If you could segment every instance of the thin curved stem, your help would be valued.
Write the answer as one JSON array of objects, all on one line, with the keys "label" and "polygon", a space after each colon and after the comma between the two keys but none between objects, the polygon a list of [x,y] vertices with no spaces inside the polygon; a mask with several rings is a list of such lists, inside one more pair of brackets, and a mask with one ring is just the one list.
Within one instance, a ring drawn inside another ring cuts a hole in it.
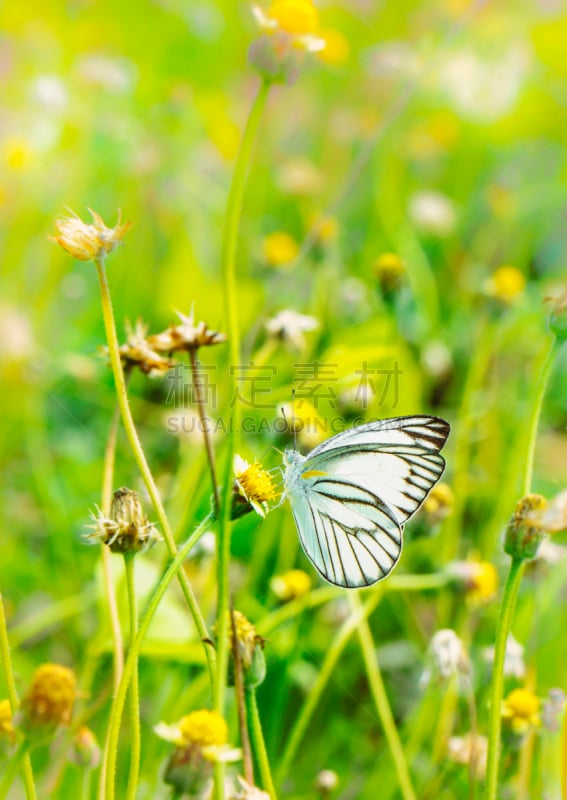
[{"label": "thin curved stem", "polygon": [[203,392],[203,387],[201,381],[201,372],[199,363],[197,359],[197,352],[196,348],[189,348],[189,356],[192,373],[194,393],[202,428],[202,431],[211,479],[215,511],[218,518],[220,511],[220,500],[219,489],[216,472],[215,456],[208,422],[205,398]]},{"label": "thin curved stem", "polygon": [[394,764],[399,784],[400,792],[404,800],[417,800],[410,774],[409,768],[386,692],[385,687],[377,658],[376,650],[366,616],[361,616],[362,605],[357,594],[349,594],[352,612],[360,617],[357,627],[357,631],[371,693]]},{"label": "thin curved stem", "polygon": [[547,355],[542,367],[537,386],[536,396],[535,396],[531,414],[528,425],[528,441],[525,465],[524,479],[522,485],[522,496],[528,495],[531,491],[535,452],[539,423],[545,395],[555,360],[561,344],[555,336],[549,348]]},{"label": "thin curved stem", "polygon": [[498,778],[500,758],[501,712],[503,693],[503,675],[506,646],[523,572],[524,562],[513,558],[503,593],[497,626],[490,700],[489,736],[486,781],[486,800],[496,800],[498,791]]},{"label": "thin curved stem", "polygon": [[295,721],[287,740],[287,745],[284,751],[277,773],[279,783],[286,777],[315,710],[325,688],[343,651],[357,628],[360,621],[368,617],[377,606],[383,594],[383,590],[380,586],[373,593],[367,603],[350,616],[342,625],[327,651],[316,680],[309,693]]},{"label": "thin curved stem", "polygon": [[[98,258],[96,263],[100,286],[102,309],[108,347],[122,421],[131,449],[149,494],[163,534],[166,545],[171,557],[176,555],[177,549],[173,534],[156,484],[150,469],[134,423],[129,404],[119,348],[109,286],[103,258]],[[204,642],[209,636],[205,622],[195,597],[190,583],[185,573],[180,572],[178,578],[195,623],[200,639]],[[211,648],[203,644],[212,681],[214,680],[214,654]]]},{"label": "thin curved stem", "polygon": [[[10,651],[10,647],[3,598],[0,592],[0,652],[3,670],[6,682],[8,697],[12,714],[16,713],[19,703]],[[32,768],[29,753],[24,750],[21,754],[21,759],[26,796],[28,800],[36,800],[36,792]],[[20,764],[18,763],[16,767],[15,775]]]},{"label": "thin curved stem", "polygon": [[246,690],[245,695],[248,722],[254,753],[259,769],[263,788],[270,796],[271,800],[277,800],[277,797],[270,766],[264,738],[257,703],[255,688],[251,687]]},{"label": "thin curved stem", "polygon": [[[232,462],[235,451],[235,442],[240,428],[240,411],[237,399],[237,368],[241,361],[239,320],[236,287],[236,256],[238,236],[246,177],[260,121],[270,88],[268,83],[262,82],[249,114],[243,135],[228,198],[222,249],[223,288],[229,343],[231,396],[232,400],[223,485],[222,505],[219,520],[217,547],[217,575],[218,593],[216,622],[217,664],[213,693],[213,707],[219,714],[224,715],[229,646],[228,625],[229,595],[229,573],[231,528],[230,515],[231,511],[233,472]],[[215,800],[223,800],[224,790],[224,767],[219,761],[215,771]]]},{"label": "thin curved stem", "polygon": [[202,536],[213,517],[212,512],[201,522],[187,541],[180,549],[160,579],[151,596],[141,617],[136,636],[130,646],[126,660],[120,684],[114,698],[110,716],[107,737],[107,761],[106,790],[102,796],[107,800],[114,800],[115,794],[115,780],[117,753],[120,726],[127,693],[132,675],[136,666],[143,639],[162,599],[167,589],[179,571],[192,548]]},{"label": "thin curved stem", "polygon": [[[139,773],[141,745],[139,695],[138,654],[134,652],[134,662],[132,670],[129,693],[130,699],[130,769],[126,796],[127,800],[135,800]],[[130,640],[131,646],[135,639],[138,627],[138,619],[135,586],[135,553],[128,553],[124,556],[129,612]]]}]

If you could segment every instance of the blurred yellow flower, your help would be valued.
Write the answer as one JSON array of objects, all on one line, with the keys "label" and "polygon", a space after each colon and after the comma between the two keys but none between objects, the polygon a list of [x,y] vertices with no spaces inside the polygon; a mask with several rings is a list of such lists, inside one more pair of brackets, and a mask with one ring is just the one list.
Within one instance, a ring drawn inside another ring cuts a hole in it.
[{"label": "blurred yellow flower", "polygon": [[115,228],[108,228],[97,213],[89,209],[93,219],[93,224],[86,224],[76,215],[55,221],[60,235],[49,237],[49,240],[59,244],[65,251],[78,260],[87,261],[102,258],[112,251],[131,227],[132,223],[120,224],[120,211]]},{"label": "blurred yellow flower", "polygon": [[327,430],[328,426],[315,407],[312,403],[305,399],[301,398],[293,404],[285,404],[283,407],[284,414],[291,432],[296,434],[300,445],[306,449],[310,449],[320,443],[328,434]]},{"label": "blurred yellow flower", "polygon": [[324,48],[317,53],[320,60],[332,66],[340,66],[346,62],[350,54],[350,45],[348,39],[339,31],[335,29],[324,29],[318,33],[324,44]]},{"label": "blurred yellow flower", "polygon": [[319,24],[318,11],[311,0],[274,0],[264,18],[266,31],[281,30],[291,34],[307,35],[316,33]]},{"label": "blurred yellow flower", "polygon": [[494,565],[488,562],[471,559],[466,561],[458,561],[454,562],[448,566],[448,571],[458,582],[462,584],[471,602],[480,604],[488,602],[494,598],[498,589],[498,574]]},{"label": "blurred yellow flower", "polygon": [[21,726],[24,731],[29,734],[49,734],[61,725],[66,725],[70,723],[77,692],[75,675],[71,670],[58,664],[46,663],[36,669],[32,682],[21,704],[22,717]]},{"label": "blurred yellow flower", "polygon": [[315,217],[312,221],[312,227],[313,235],[318,243],[324,245],[336,239],[338,234],[339,227],[337,219],[335,217],[328,215],[324,215],[319,217]]},{"label": "blurred yellow flower", "polygon": [[503,265],[494,271],[491,277],[485,282],[484,287],[485,293],[506,305],[514,303],[523,294],[526,284],[525,276],[516,267],[508,265]]},{"label": "blurred yellow flower", "polygon": [[228,728],[224,719],[217,712],[204,709],[193,712],[182,718],[179,724],[180,739],[178,743],[184,745],[194,743],[204,746],[213,745],[224,745],[228,740]]},{"label": "blurred yellow flower", "polygon": [[448,484],[442,482],[435,485],[424,502],[423,507],[426,513],[436,521],[448,515],[453,507],[454,501],[453,492]]},{"label": "blurred yellow flower", "polygon": [[12,713],[10,703],[8,699],[0,700],[0,740],[5,737],[12,741],[14,734],[14,728],[12,722]]},{"label": "blurred yellow flower", "polygon": [[25,169],[31,161],[32,153],[30,145],[24,138],[16,137],[12,137],[5,141],[3,147],[3,152],[4,160],[8,168],[15,170]]},{"label": "blurred yellow flower", "polygon": [[504,700],[502,706],[502,717],[510,726],[513,731],[518,734],[523,734],[531,727],[538,727],[541,723],[539,714],[540,702],[538,697],[528,689],[519,688],[512,691]]},{"label": "blurred yellow flower", "polygon": [[406,270],[404,262],[396,253],[386,252],[379,256],[374,262],[373,267],[373,271],[383,289],[387,291],[397,287],[400,283],[402,277]]},{"label": "blurred yellow flower", "polygon": [[271,266],[283,266],[288,265],[294,261],[299,252],[299,247],[295,239],[289,234],[282,231],[278,231],[270,234],[265,237],[262,246],[264,261]]},{"label": "blurred yellow flower", "polygon": [[300,569],[296,569],[274,576],[270,582],[270,587],[274,594],[281,600],[285,602],[304,596],[310,591],[312,584],[312,580],[309,574]]}]

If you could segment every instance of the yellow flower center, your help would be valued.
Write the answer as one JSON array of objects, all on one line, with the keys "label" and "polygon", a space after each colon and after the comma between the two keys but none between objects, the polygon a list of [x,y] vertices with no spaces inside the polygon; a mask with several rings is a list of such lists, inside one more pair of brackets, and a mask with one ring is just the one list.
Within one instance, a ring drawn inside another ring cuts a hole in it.
[{"label": "yellow flower center", "polygon": [[275,0],[272,4],[268,13],[269,17],[277,21],[279,28],[287,33],[299,35],[306,35],[313,34],[317,31],[318,25],[318,11],[310,0]]},{"label": "yellow flower center", "polygon": [[265,262],[271,266],[281,266],[291,263],[296,257],[299,251],[298,245],[294,238],[289,234],[285,232],[275,232],[265,237],[263,244],[263,255]]},{"label": "yellow flower center", "polygon": [[196,744],[202,746],[220,746],[226,744],[228,740],[228,729],[225,720],[215,711],[211,711],[205,709],[193,712],[182,718],[179,724],[179,728],[185,744]]},{"label": "yellow flower center", "polygon": [[516,267],[506,265],[498,268],[493,274],[489,282],[489,294],[505,303],[511,303],[519,297],[524,291],[526,284],[526,280],[524,276]]},{"label": "yellow flower center", "polygon": [[263,503],[277,498],[277,492],[270,474],[258,462],[250,465],[243,471],[236,475],[237,480],[243,493],[250,502]]}]

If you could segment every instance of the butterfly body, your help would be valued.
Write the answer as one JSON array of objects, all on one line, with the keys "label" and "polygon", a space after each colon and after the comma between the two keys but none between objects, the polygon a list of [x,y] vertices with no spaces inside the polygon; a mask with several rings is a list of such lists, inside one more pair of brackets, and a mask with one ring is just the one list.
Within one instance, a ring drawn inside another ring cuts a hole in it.
[{"label": "butterfly body", "polygon": [[286,494],[290,502],[302,547],[312,563],[325,580],[338,586],[357,588],[372,585],[389,574],[400,557],[403,538],[403,526],[419,507],[443,471],[445,462],[439,452],[449,434],[449,424],[439,418],[419,415],[374,421],[345,431],[325,441],[305,457],[294,450],[286,450],[284,481]]}]

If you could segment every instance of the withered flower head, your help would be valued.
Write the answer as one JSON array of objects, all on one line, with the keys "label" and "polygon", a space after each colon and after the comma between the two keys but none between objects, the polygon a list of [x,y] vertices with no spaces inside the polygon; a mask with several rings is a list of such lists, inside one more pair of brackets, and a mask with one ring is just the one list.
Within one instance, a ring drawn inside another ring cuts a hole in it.
[{"label": "withered flower head", "polygon": [[131,222],[121,224],[121,216],[119,211],[117,223],[114,228],[108,228],[97,213],[89,209],[94,221],[90,224],[83,222],[76,214],[55,221],[59,232],[57,236],[49,237],[50,241],[57,243],[68,253],[73,257],[82,261],[88,261],[102,258],[112,251],[122,239],[131,226]]},{"label": "withered flower head", "polygon": [[302,597],[309,593],[312,586],[312,580],[310,575],[303,570],[295,569],[274,576],[270,582],[270,587],[272,591],[281,601],[286,602]]},{"label": "withered flower head", "polygon": [[122,488],[115,491],[112,501],[109,516],[103,515],[101,511],[97,509],[97,514],[92,516],[94,523],[91,527],[94,531],[84,536],[88,542],[101,542],[109,546],[111,551],[124,554],[142,552],[147,550],[161,539],[153,523],[149,522],[142,508],[139,498],[138,493],[127,488]]},{"label": "withered flower head", "polygon": [[488,747],[488,739],[484,736],[476,735],[470,732],[462,736],[456,736],[450,737],[447,743],[448,758],[458,764],[469,766],[473,765],[475,777],[479,780],[483,780],[486,772]]},{"label": "withered flower head", "polygon": [[22,701],[18,722],[18,726],[31,739],[41,739],[50,737],[60,725],[66,725],[70,723],[77,692],[75,676],[71,669],[57,664],[47,663],[37,668],[30,686]]},{"label": "withered flower head", "polygon": [[505,536],[504,549],[513,558],[524,560],[533,558],[536,554],[540,543],[545,533],[543,518],[543,513],[547,507],[547,502],[543,496],[535,494],[530,494],[520,500],[508,525]]},{"label": "withered flower head", "polygon": [[202,321],[195,323],[194,318],[194,308],[188,316],[176,311],[181,323],[171,326],[163,332],[148,337],[147,341],[150,347],[161,353],[172,353],[178,351],[189,351],[205,346],[211,346],[225,342],[227,339],[226,334],[209,329],[206,323]]},{"label": "withered flower head", "polygon": [[[133,328],[128,320],[125,325],[127,337],[126,343],[120,346],[119,350],[124,368],[138,367],[143,373],[151,377],[164,374],[175,366],[176,362],[163,357],[151,347],[146,337],[147,327],[139,318]],[[105,346],[104,352],[109,352]]]}]

